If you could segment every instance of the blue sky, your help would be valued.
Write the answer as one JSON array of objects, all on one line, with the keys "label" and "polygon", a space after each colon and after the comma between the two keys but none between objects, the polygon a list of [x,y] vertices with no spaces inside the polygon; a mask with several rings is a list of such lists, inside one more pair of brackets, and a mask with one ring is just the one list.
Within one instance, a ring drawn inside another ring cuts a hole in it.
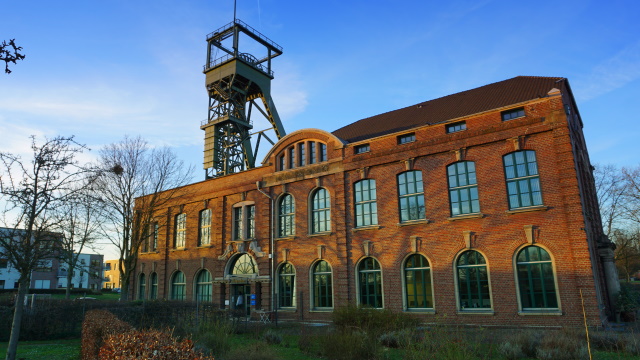
[{"label": "blue sky", "polygon": [[[520,75],[568,77],[582,117],[592,162],[632,166],[639,165],[633,145],[640,136],[637,120],[640,109],[640,2],[634,0],[582,1],[379,1],[346,1],[238,0],[237,16],[284,47],[284,54],[274,60],[273,97],[287,132],[310,127],[332,131],[354,121],[377,114]],[[120,140],[125,134],[142,136],[155,145],[171,145],[185,161],[197,168],[196,181],[203,178],[201,167],[204,135],[198,124],[207,117],[207,98],[202,71],[206,54],[205,35],[233,19],[233,0],[167,0],[35,1],[3,1],[0,40],[15,38],[28,58],[12,67],[12,75],[0,74],[0,151],[24,152],[29,146],[29,135],[73,135],[95,151],[105,144]]]}]

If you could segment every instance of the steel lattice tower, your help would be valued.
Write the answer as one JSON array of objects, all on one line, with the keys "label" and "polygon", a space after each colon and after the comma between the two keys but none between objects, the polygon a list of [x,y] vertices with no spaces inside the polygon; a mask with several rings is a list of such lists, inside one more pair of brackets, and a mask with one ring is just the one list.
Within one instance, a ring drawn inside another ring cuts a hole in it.
[{"label": "steel lattice tower", "polygon": [[[201,126],[205,133],[204,166],[207,177],[215,177],[234,173],[255,167],[255,159],[262,136],[273,144],[272,140],[264,132],[273,129],[278,140],[286,135],[271,97],[270,87],[273,74],[270,60],[282,54],[281,47],[242,21],[236,20],[214,31],[207,36],[207,62],[204,68],[206,79],[206,87],[209,97],[208,117]],[[253,124],[251,116],[254,108],[268,120],[272,127],[252,134]],[[259,57],[239,51],[239,43],[241,35],[251,41],[252,49],[260,48],[267,53]],[[251,141],[251,136],[258,134],[254,150]],[[261,100],[262,107],[256,103],[257,98]],[[216,56],[221,50],[221,56]]]}]

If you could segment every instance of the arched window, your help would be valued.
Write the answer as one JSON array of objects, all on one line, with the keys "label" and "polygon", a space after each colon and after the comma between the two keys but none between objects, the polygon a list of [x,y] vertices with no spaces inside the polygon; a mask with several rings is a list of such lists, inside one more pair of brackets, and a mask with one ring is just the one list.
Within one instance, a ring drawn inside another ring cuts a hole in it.
[{"label": "arched window", "polygon": [[256,265],[252,257],[246,253],[237,257],[231,267],[230,272],[231,275],[252,275],[257,273]]},{"label": "arched window", "polygon": [[281,308],[291,307],[295,307],[295,269],[292,264],[288,263],[284,263],[279,269],[278,274],[278,306]]},{"label": "arched window", "polygon": [[428,260],[423,256],[419,254],[413,254],[406,259],[404,266],[404,277],[405,285],[406,305],[407,309],[424,309],[433,308],[433,299],[430,266]]},{"label": "arched window", "polygon": [[312,287],[313,295],[313,301],[312,308],[330,308],[333,306],[332,301],[332,271],[330,266],[326,261],[322,260],[317,262],[313,268],[313,283]]},{"label": "arched window", "polygon": [[471,161],[462,161],[447,166],[447,172],[449,188],[450,205],[451,215],[454,216],[467,214],[480,213],[477,182],[476,178],[475,163]]},{"label": "arched window", "polygon": [[400,222],[405,222],[409,221],[425,219],[425,205],[423,184],[421,171],[408,171],[397,175],[400,218]]},{"label": "arched window", "polygon": [[158,289],[158,280],[157,273],[153,272],[150,276],[150,288],[149,299],[153,300],[157,299]]},{"label": "arched window", "polygon": [[278,208],[279,225],[278,230],[278,236],[280,237],[293,236],[295,233],[295,226],[294,222],[295,212],[295,206],[293,196],[289,194],[285,194],[280,198]]},{"label": "arched window", "polygon": [[205,209],[200,212],[199,233],[198,246],[209,245],[211,242],[211,209]]},{"label": "arched window", "polygon": [[518,151],[503,156],[504,166],[510,209],[540,205],[542,205],[541,190],[535,151],[528,150]]},{"label": "arched window", "polygon": [[139,300],[143,300],[145,299],[146,287],[146,280],[144,272],[139,275],[139,281],[138,298]]},{"label": "arched window", "polygon": [[312,233],[319,233],[331,231],[330,201],[329,194],[327,190],[323,188],[320,188],[313,193],[311,201],[311,225]]},{"label": "arched window", "polygon": [[354,183],[355,219],[355,226],[358,227],[369,226],[378,224],[376,190],[376,181],[372,179],[365,179]]},{"label": "arched window", "polygon": [[369,257],[361,261],[358,267],[358,274],[359,296],[360,304],[370,306],[376,308],[382,308],[383,304],[382,303],[383,296],[382,289],[382,279],[380,266],[377,260]]},{"label": "arched window", "polygon": [[484,256],[476,251],[470,250],[462,253],[459,257],[456,264],[457,274],[458,296],[458,302],[460,310],[486,309],[491,308],[491,304],[487,265]]},{"label": "arched window", "polygon": [[542,248],[537,246],[527,246],[520,251],[517,256],[516,261],[517,272],[521,306],[523,310],[532,309],[541,309],[558,308],[558,302],[556,290],[555,278],[552,261],[548,252]]},{"label": "arched window", "polygon": [[186,295],[185,291],[186,287],[186,282],[184,273],[178,270],[173,276],[171,282],[171,300],[186,300]]},{"label": "arched window", "polygon": [[212,298],[212,279],[211,274],[208,270],[204,269],[197,274],[196,280],[196,286],[195,290],[196,296],[196,301],[201,302],[211,302]]}]

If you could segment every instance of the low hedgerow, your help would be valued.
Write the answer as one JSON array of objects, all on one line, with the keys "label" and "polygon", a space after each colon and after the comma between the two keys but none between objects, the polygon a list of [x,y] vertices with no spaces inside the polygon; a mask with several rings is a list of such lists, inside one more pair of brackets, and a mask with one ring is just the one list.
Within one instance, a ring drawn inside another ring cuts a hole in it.
[{"label": "low hedgerow", "polygon": [[508,359],[534,358],[545,360],[570,360],[589,359],[589,354],[586,339],[580,331],[569,329],[562,329],[564,330],[542,332],[538,331],[522,331],[510,337],[498,346],[499,352]]},{"label": "low hedgerow", "polygon": [[93,360],[98,359],[99,352],[106,338],[114,334],[125,333],[134,329],[128,324],[120,320],[113,314],[105,310],[91,310],[86,313],[82,326],[82,332],[81,355],[82,360]]},{"label": "low hedgerow", "polygon": [[188,339],[176,340],[169,331],[153,330],[139,330],[111,335],[105,339],[104,344],[100,349],[98,360],[110,360],[114,359],[123,360],[134,360],[138,359],[153,360],[213,360],[213,357],[204,355],[201,351],[194,349],[194,343]]},{"label": "low hedgerow", "polygon": [[417,319],[406,314],[392,311],[387,309],[375,309],[370,307],[354,306],[349,306],[337,308],[332,314],[332,320],[337,329],[344,331],[356,330],[378,335],[397,330],[409,328],[415,328],[419,323]]}]

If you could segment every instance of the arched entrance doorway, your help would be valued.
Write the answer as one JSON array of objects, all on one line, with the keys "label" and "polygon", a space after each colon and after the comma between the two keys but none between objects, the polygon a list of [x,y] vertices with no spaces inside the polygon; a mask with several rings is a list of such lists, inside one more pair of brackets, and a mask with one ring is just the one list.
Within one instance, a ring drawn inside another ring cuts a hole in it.
[{"label": "arched entrance doorway", "polygon": [[231,280],[231,308],[238,311],[241,314],[245,316],[250,316],[251,306],[251,286],[249,282],[258,275],[256,261],[248,254],[244,253],[233,258],[229,268],[228,276]]}]

